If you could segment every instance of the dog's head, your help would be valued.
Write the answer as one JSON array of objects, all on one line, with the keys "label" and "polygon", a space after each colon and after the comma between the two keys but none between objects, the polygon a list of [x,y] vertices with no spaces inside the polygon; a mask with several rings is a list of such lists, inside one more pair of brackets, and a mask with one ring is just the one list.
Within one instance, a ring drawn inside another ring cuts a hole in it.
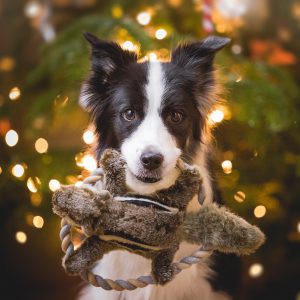
[{"label": "dog's head", "polygon": [[181,154],[189,154],[199,147],[208,113],[214,103],[214,92],[215,88],[213,62],[215,53],[228,43],[230,39],[218,37],[210,37],[202,41],[178,46],[172,53],[171,62],[137,62],[137,54],[123,49],[117,43],[101,40],[88,33],[84,35],[91,45],[92,51],[91,59],[92,65],[91,74],[82,87],[80,99],[80,104],[86,109],[92,113],[98,139],[97,150],[98,159],[106,148],[120,149],[128,165],[127,179],[132,187],[136,182],[142,188],[144,193],[166,187],[172,184],[177,176],[175,167],[177,160]]}]

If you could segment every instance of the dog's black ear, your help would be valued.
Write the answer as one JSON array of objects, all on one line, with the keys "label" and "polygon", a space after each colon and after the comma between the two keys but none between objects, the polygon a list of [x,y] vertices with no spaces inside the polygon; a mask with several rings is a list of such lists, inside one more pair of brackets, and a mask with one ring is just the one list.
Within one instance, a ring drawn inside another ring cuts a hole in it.
[{"label": "dog's black ear", "polygon": [[110,41],[106,41],[98,38],[91,33],[85,32],[84,36],[91,46],[91,63],[92,73],[89,79],[83,84],[79,101],[81,106],[87,110],[92,110],[94,104],[96,104],[95,98],[104,91],[107,84],[108,84],[112,74],[116,70],[120,70],[124,67],[128,65],[137,61],[137,54],[134,52],[122,49],[120,45],[114,42]]},{"label": "dog's black ear", "polygon": [[216,53],[224,47],[231,41],[229,38],[213,36],[207,38],[200,41],[186,44],[181,44],[172,52],[172,56],[171,61],[176,64],[182,67],[199,68],[203,69],[208,68],[212,65],[213,60]]}]

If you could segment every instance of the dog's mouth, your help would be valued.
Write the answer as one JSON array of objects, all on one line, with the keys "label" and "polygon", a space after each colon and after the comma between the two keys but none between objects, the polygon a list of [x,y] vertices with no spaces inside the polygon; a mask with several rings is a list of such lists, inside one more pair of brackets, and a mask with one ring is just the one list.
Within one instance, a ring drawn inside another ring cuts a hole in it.
[{"label": "dog's mouth", "polygon": [[148,177],[148,176],[146,177],[134,175],[139,181],[146,183],[155,183],[161,180],[161,178],[159,177]]}]

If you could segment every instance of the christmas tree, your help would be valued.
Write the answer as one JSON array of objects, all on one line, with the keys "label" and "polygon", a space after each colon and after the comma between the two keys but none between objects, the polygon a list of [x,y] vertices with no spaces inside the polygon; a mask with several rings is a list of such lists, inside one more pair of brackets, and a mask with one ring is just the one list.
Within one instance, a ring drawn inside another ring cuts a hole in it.
[{"label": "christmas tree", "polygon": [[[59,221],[51,212],[51,193],[63,184],[80,183],[83,177],[97,166],[93,156],[85,151],[94,138],[88,115],[78,107],[79,86],[89,70],[89,49],[81,33],[88,31],[102,38],[117,41],[126,49],[139,52],[141,60],[168,60],[171,48],[179,42],[199,39],[211,33],[228,36],[233,39],[231,46],[216,57],[220,81],[224,86],[223,101],[215,107],[209,118],[214,129],[217,152],[215,163],[219,185],[227,206],[249,221],[260,226],[267,236],[267,242],[256,254],[242,259],[240,274],[241,280],[235,288],[238,299],[298,299],[300,290],[298,283],[300,264],[300,223],[299,212],[300,178],[299,89],[296,82],[300,79],[299,66],[295,54],[299,50],[299,34],[300,6],[297,1],[272,1],[272,7],[265,1],[236,1],[224,0],[210,1],[174,0],[156,1],[144,0],[137,3],[133,1],[57,0],[48,2],[31,1],[24,3],[6,2],[1,9],[0,31],[5,42],[1,43],[0,74],[0,225],[3,232],[0,263],[2,272],[0,283],[3,299],[17,299],[25,295],[30,299],[73,299],[78,291],[79,279],[66,277],[60,265]],[[230,266],[225,271],[230,284]],[[8,34],[7,24],[15,34]]]}]

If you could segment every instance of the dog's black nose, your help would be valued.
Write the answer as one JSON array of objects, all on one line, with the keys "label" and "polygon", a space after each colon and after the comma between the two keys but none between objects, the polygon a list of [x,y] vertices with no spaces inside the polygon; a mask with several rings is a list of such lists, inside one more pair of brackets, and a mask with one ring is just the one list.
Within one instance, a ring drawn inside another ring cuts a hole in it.
[{"label": "dog's black nose", "polygon": [[160,167],[163,161],[163,155],[155,151],[151,150],[148,150],[143,153],[142,152],[141,159],[140,157],[143,167],[149,170],[154,170]]}]

